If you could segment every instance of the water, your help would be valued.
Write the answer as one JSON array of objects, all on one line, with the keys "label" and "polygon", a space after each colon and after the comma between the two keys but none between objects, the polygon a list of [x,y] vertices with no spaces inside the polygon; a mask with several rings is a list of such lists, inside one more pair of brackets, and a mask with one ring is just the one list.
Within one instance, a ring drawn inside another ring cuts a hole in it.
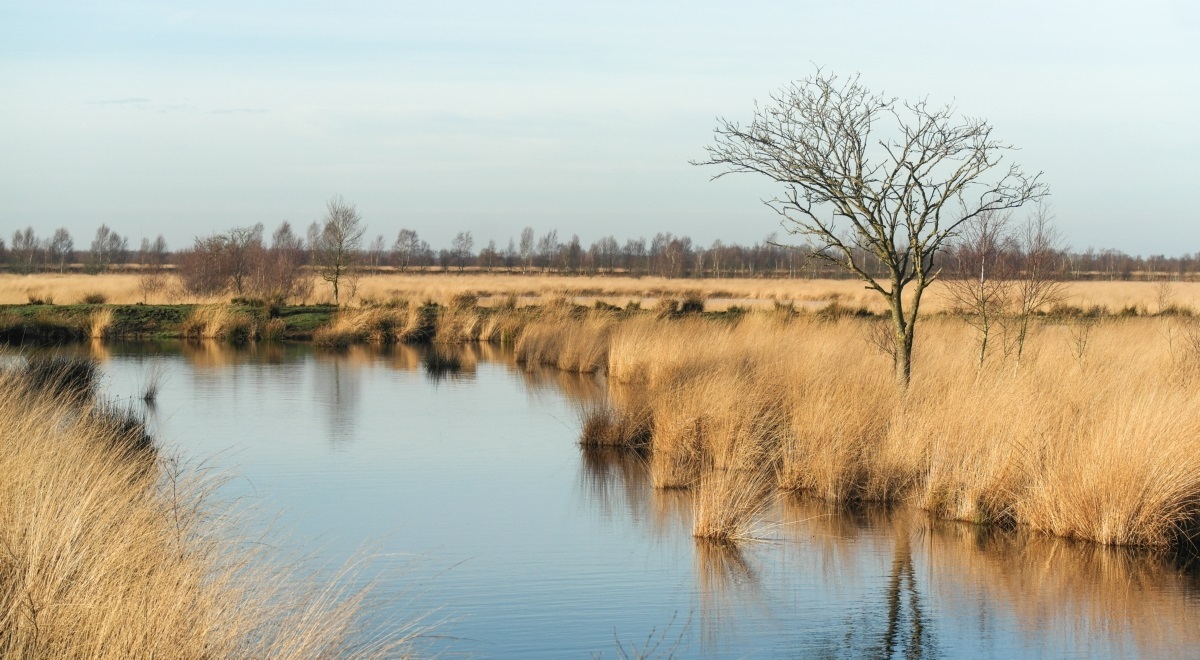
[{"label": "water", "polygon": [[116,398],[137,396],[151,370],[163,367],[166,377],[150,416],[165,446],[195,461],[236,473],[223,494],[253,502],[264,512],[283,511],[275,524],[291,544],[335,565],[369,553],[391,604],[375,614],[406,621],[424,612],[440,624],[426,644],[432,649],[475,656],[527,658],[614,657],[651,647],[683,657],[1185,657],[1200,654],[1198,578],[1169,558],[1095,548],[1031,535],[991,532],[967,525],[932,522],[916,511],[872,509],[850,512],[796,499],[781,500],[764,530],[765,541],[734,550],[695,543],[690,535],[690,504],[685,493],[654,491],[640,462],[628,455],[579,449],[580,408],[603,398],[603,381],[548,370],[525,373],[504,351],[487,346],[455,349],[462,370],[452,374],[431,369],[427,351],[406,347],[332,354],[292,345],[235,350],[213,344],[115,344],[101,347],[108,393]]}]

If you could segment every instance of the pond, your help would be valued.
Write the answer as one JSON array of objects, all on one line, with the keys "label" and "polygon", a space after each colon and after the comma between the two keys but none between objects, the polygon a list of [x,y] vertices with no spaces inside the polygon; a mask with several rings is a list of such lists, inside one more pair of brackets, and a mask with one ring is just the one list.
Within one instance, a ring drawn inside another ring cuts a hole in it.
[{"label": "pond", "polygon": [[266,512],[283,511],[273,523],[291,544],[335,566],[368,553],[390,604],[378,616],[438,622],[425,647],[453,655],[523,658],[618,657],[654,649],[659,657],[1191,657],[1200,651],[1200,581],[1178,558],[1104,549],[1039,536],[933,521],[913,509],[839,509],[796,498],[780,498],[757,541],[735,549],[695,542],[690,535],[690,503],[685,493],[656,491],[637,456],[579,448],[582,409],[604,399],[603,379],[518,367],[505,349],[472,345],[436,355],[421,347],[320,352],[302,344],[232,348],[210,343],[117,343],[91,347],[103,361],[109,396],[136,400],[150,372],[163,370],[162,389],[147,414],[163,445],[191,460],[232,473],[223,495],[247,499]]}]

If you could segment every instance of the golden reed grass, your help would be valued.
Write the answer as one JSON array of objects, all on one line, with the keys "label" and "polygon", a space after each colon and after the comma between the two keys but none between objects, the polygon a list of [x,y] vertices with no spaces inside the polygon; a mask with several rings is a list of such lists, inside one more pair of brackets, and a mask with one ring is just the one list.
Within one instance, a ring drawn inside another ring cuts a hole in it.
[{"label": "golden reed grass", "polygon": [[257,338],[261,332],[258,321],[253,317],[228,305],[217,304],[197,306],[183,324],[181,329],[183,336],[194,339],[215,339],[237,343],[242,343]]},{"label": "golden reed grass", "polygon": [[[909,501],[941,517],[990,524],[1019,525],[1061,536],[1114,545],[1166,546],[1194,536],[1200,516],[1200,364],[1200,325],[1189,319],[1106,320],[1088,329],[1084,345],[1075,324],[1041,324],[1022,363],[995,354],[982,369],[975,368],[975,339],[966,325],[953,318],[929,319],[921,329],[914,381],[907,391],[899,391],[890,377],[889,360],[868,342],[870,320],[829,320],[765,312],[746,315],[739,323],[700,319],[657,320],[638,318],[598,331],[585,320],[564,322],[559,335],[590,334],[607,337],[610,397],[619,408],[620,392],[631,387],[651,416],[650,476],[657,488],[694,488],[710,471],[769,471],[778,487],[833,501]],[[699,534],[709,523],[697,516],[695,528]],[[541,351],[567,345],[545,341]],[[554,355],[542,355],[541,362],[555,364]]]},{"label": "golden reed grass", "polygon": [[211,498],[215,484],[199,472],[189,473],[155,451],[133,450],[130,433],[140,427],[85,395],[55,395],[50,389],[31,390],[30,379],[13,370],[0,375],[0,571],[0,657],[29,658],[89,657],[93,658],[180,657],[195,658],[381,656],[405,653],[404,632],[377,638],[360,627],[359,611],[366,593],[301,585],[302,576],[274,560],[264,544],[237,533],[228,512]]}]

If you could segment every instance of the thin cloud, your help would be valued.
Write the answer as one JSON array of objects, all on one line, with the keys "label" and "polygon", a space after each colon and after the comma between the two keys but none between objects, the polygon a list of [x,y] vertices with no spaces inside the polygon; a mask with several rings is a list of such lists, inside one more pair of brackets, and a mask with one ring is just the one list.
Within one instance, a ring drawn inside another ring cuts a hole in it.
[{"label": "thin cloud", "polygon": [[146,104],[150,102],[150,99],[143,97],[124,97],[126,98],[109,99],[93,101],[89,102],[89,104],[96,105],[121,105]]},{"label": "thin cloud", "polygon": [[264,108],[242,107],[237,107],[235,108],[221,108],[210,110],[208,114],[222,115],[223,114],[260,114],[270,112]]}]

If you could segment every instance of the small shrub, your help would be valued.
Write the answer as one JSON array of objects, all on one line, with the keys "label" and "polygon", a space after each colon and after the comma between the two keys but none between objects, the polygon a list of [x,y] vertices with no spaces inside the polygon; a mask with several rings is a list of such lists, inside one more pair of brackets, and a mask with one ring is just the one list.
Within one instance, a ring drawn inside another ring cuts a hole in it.
[{"label": "small shrub", "polygon": [[102,292],[90,292],[83,295],[80,300],[80,304],[96,305],[105,304],[107,301],[107,297]]},{"label": "small shrub", "polygon": [[695,313],[703,313],[705,305],[704,297],[697,293],[693,292],[687,294],[684,298],[680,306],[679,311],[684,314]]},{"label": "small shrub", "polygon": [[27,296],[28,304],[33,305],[53,305],[54,303],[52,294],[48,293],[43,294],[38,292],[28,291]]}]

